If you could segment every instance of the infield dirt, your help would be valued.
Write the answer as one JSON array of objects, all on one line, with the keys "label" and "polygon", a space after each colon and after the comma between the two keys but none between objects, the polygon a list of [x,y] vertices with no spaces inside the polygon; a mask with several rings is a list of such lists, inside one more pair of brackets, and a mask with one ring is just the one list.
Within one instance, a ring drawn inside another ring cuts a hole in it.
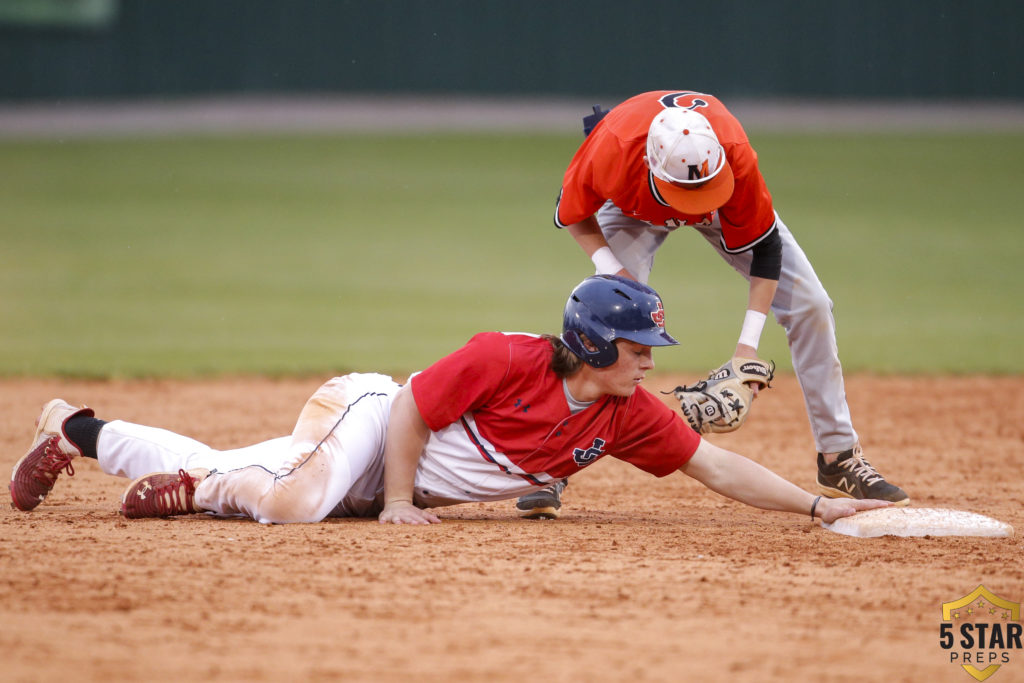
[{"label": "infield dirt", "polygon": [[[48,499],[31,514],[3,507],[0,546],[0,679],[7,681],[213,680],[476,681],[794,681],[972,681],[938,644],[942,604],[969,594],[980,584],[1008,601],[1024,602],[1024,423],[1024,377],[901,378],[854,375],[846,379],[850,405],[868,457],[887,477],[906,488],[917,506],[963,509],[995,517],[1018,529],[1012,539],[932,538],[857,539],[831,534],[802,516],[759,511],[725,499],[678,474],[658,480],[609,457],[571,479],[560,521],[521,521],[510,502],[442,508],[443,524],[417,528],[379,525],[375,520],[330,520],[319,524],[274,526],[204,516],[128,521],[115,512],[126,481],[103,475],[94,461],[76,460],[74,478],[63,475]],[[228,379],[213,381],[0,381],[0,463],[7,472],[28,446],[39,407],[55,395],[96,408],[98,416],[166,427],[226,449],[289,433],[303,402],[325,377],[290,380]],[[813,486],[813,445],[796,379],[781,375],[739,432],[711,439],[763,463],[806,489]],[[1024,680],[1024,652],[1010,651],[993,681]],[[657,376],[645,383],[653,391],[697,378]]]}]

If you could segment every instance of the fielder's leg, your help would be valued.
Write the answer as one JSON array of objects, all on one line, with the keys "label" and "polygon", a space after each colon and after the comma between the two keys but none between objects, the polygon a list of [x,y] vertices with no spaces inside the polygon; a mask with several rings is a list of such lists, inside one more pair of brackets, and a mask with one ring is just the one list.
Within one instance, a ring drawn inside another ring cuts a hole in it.
[{"label": "fielder's leg", "polygon": [[[888,482],[863,458],[848,406],[837,344],[832,302],[803,251],[788,228],[776,214],[776,226],[783,243],[782,269],[778,289],[771,308],[776,319],[785,330],[796,375],[804,396],[805,405],[818,453],[819,487],[826,495],[886,499],[903,505],[910,501],[905,492]],[[728,253],[722,245],[720,224],[717,217],[711,226],[698,227],[699,231],[725,261],[748,280],[752,252]]]},{"label": "fielder's leg", "polygon": [[[858,441],[846,399],[844,383],[835,334],[835,323],[832,314],[832,303],[806,256],[782,221],[778,218],[776,224],[783,243],[782,270],[777,291],[771,309],[777,321],[785,330],[791,351],[793,366],[802,390],[816,446],[821,452],[838,451],[853,447]],[[697,228],[722,258],[748,281],[752,252],[728,253],[721,244],[721,225],[716,218],[712,225]]]},{"label": "fielder's leg", "polygon": [[667,228],[655,226],[649,223],[623,215],[622,211],[610,201],[606,201],[596,215],[603,234],[613,253],[622,265],[639,281],[647,283],[654,264],[655,254],[671,231]]}]

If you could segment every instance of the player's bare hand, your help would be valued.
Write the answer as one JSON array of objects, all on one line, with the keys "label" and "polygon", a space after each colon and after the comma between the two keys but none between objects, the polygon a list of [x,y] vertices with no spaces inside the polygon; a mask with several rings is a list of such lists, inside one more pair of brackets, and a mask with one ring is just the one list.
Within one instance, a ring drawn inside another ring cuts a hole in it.
[{"label": "player's bare hand", "polygon": [[822,497],[816,508],[816,514],[824,523],[831,523],[841,518],[851,516],[861,511],[890,506],[891,502],[887,501],[868,499],[830,498]]},{"label": "player's bare hand", "polygon": [[416,507],[409,501],[395,501],[387,503],[379,516],[379,522],[383,524],[389,523],[398,524],[428,525],[434,523],[440,523],[441,519],[431,512]]}]

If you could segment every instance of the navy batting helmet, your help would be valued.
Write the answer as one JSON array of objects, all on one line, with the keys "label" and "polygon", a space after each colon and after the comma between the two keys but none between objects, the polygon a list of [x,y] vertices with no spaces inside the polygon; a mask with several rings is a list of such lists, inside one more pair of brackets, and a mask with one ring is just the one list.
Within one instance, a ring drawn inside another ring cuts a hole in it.
[{"label": "navy batting helmet", "polygon": [[[562,340],[566,347],[585,362],[595,368],[607,367],[616,362],[619,353],[613,341],[620,338],[648,346],[665,346],[679,343],[665,331],[663,303],[656,291],[644,284],[616,275],[596,275],[586,279],[573,290],[564,308]],[[582,341],[581,334],[597,349],[591,351]]]}]

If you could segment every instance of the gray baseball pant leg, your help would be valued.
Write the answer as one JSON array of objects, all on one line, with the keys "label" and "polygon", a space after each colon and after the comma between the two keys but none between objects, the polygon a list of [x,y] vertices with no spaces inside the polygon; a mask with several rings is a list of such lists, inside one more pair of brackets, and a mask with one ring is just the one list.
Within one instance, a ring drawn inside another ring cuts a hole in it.
[{"label": "gray baseball pant leg", "polygon": [[[820,452],[839,452],[853,447],[859,440],[852,424],[838,352],[831,301],[806,256],[785,224],[776,216],[779,233],[783,243],[783,260],[779,286],[771,308],[776,320],[784,328],[790,348],[794,370],[802,390],[816,448]],[[622,264],[641,281],[646,282],[653,267],[655,252],[671,231],[624,215],[613,203],[607,202],[596,214],[603,233],[613,252]],[[711,225],[694,226],[723,259],[748,281],[752,252],[728,253],[721,244],[721,227],[716,215]]]},{"label": "gray baseball pant leg", "polygon": [[[832,302],[804,252],[782,220],[776,214],[776,225],[783,243],[782,269],[778,289],[770,308],[778,323],[784,328],[790,349],[793,366],[805,400],[805,404],[817,450],[824,453],[841,452],[858,444],[858,436],[852,424],[838,351]],[[723,259],[747,280],[753,252],[728,253],[721,243],[721,228],[716,216],[712,225],[696,228]]]},{"label": "gray baseball pant leg", "polygon": [[635,277],[646,284],[654,263],[655,252],[663,243],[671,231],[667,228],[662,228],[643,221],[625,216],[620,209],[608,200],[597,213],[597,219],[606,241],[620,263]]}]

